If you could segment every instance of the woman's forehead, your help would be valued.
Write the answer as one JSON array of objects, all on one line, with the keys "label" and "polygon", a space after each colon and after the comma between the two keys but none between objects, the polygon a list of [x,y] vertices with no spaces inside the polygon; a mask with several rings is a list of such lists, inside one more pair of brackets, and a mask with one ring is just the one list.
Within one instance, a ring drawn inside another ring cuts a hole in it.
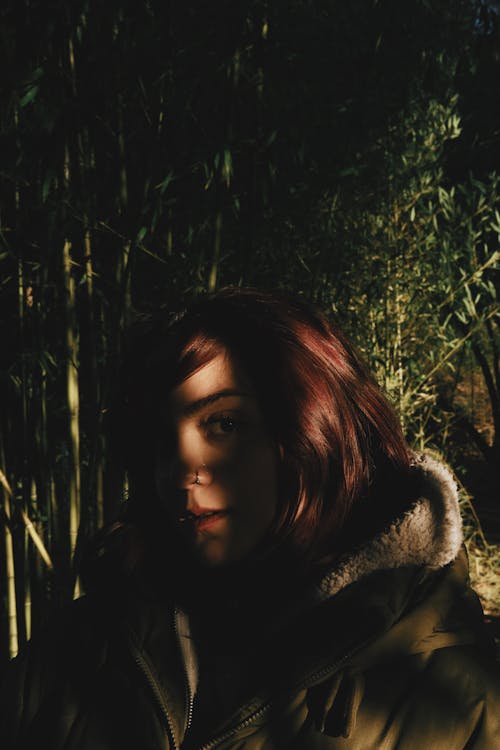
[{"label": "woman's forehead", "polygon": [[218,354],[208,362],[198,369],[172,390],[168,400],[168,410],[173,416],[192,413],[205,406],[222,398],[231,396],[240,397],[254,397],[254,392],[249,381],[228,351],[221,348]]}]

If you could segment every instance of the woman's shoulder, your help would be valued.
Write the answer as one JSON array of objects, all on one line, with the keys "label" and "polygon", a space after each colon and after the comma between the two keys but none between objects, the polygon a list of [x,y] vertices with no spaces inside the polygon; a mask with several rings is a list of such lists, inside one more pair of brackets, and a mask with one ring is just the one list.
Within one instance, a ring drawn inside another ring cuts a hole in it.
[{"label": "woman's shoulder", "polygon": [[493,645],[484,628],[481,606],[467,581],[467,562],[465,552],[460,552],[456,559],[440,570],[408,568],[379,571],[348,587],[318,608],[316,617],[324,619],[317,633],[330,634],[330,666],[342,665],[310,687],[309,700],[314,714],[326,734],[333,736],[349,736],[353,742],[362,739],[361,747],[396,747],[403,746],[449,748],[469,747],[484,750],[500,746],[500,667],[496,664]]}]

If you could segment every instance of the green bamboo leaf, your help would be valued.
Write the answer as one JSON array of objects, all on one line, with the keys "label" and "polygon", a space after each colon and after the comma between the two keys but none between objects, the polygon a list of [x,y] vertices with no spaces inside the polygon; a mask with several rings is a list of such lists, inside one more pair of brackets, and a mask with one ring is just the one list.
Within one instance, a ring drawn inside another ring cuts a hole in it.
[{"label": "green bamboo leaf", "polygon": [[174,178],[174,172],[171,170],[161,182],[156,185],[155,184],[155,189],[160,191],[160,194],[164,195],[163,194],[172,182]]},{"label": "green bamboo leaf", "polygon": [[21,99],[20,102],[20,107],[22,108],[26,107],[29,103],[33,101],[37,94],[39,89],[39,85],[35,85],[31,87]]},{"label": "green bamboo leaf", "polygon": [[267,140],[266,142],[266,146],[268,146],[268,147],[272,145],[276,139],[277,135],[277,130],[274,130],[270,135]]}]

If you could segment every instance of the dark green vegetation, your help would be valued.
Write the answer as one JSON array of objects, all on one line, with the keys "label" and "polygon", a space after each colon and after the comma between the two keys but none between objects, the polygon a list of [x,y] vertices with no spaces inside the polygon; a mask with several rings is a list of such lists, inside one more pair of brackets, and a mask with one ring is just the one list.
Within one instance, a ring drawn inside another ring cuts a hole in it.
[{"label": "dark green vegetation", "polygon": [[[3,498],[1,649],[15,651],[49,606],[73,595],[73,560],[82,540],[115,514],[124,486],[111,461],[105,416],[113,389],[121,330],[134,313],[159,303],[170,306],[228,283],[287,289],[318,302],[352,334],[400,412],[410,442],[419,448],[437,448],[451,461],[479,505],[497,496],[499,456],[498,305],[495,286],[500,230],[499,168],[500,154],[500,22],[494,4],[473,0],[298,0],[209,2],[10,0],[1,9],[1,222],[0,239],[1,371],[0,462]],[[50,555],[44,559],[28,536],[27,528]]]}]

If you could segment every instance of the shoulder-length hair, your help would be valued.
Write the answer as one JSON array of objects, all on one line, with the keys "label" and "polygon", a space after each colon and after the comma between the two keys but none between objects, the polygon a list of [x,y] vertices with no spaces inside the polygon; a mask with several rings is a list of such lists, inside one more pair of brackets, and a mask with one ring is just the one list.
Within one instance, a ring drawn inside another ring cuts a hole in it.
[{"label": "shoulder-length hair", "polygon": [[171,389],[212,359],[223,348],[231,355],[252,383],[277,452],[279,483],[278,511],[273,530],[276,539],[285,539],[309,561],[316,562],[338,553],[385,525],[392,517],[394,506],[408,501],[409,451],[395,413],[346,336],[321,313],[299,299],[247,289],[226,289],[202,300],[174,318],[158,315],[139,325],[131,337],[124,361],[121,402],[118,408],[121,439],[131,494],[130,509],[135,522],[153,526],[160,502],[153,484],[155,448],[162,430],[161,407]]}]

